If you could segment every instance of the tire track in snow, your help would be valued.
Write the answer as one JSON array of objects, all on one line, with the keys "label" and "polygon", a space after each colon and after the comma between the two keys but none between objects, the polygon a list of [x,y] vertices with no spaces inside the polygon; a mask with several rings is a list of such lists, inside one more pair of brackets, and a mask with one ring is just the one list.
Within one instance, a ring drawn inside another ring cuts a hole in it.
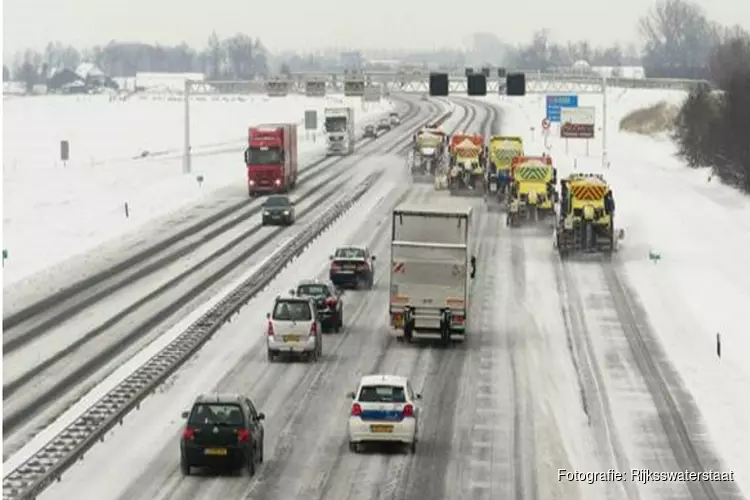
[{"label": "tire track in snow", "polygon": [[[646,314],[635,301],[634,297],[615,267],[605,262],[602,266],[603,281],[610,296],[619,322],[622,327],[637,367],[642,375],[655,406],[663,429],[680,470],[688,470],[696,472],[728,470],[719,458],[702,425],[699,409],[675,372],[650,326]],[[694,500],[740,500],[745,499],[735,482],[703,481],[689,481],[685,485]]]}]

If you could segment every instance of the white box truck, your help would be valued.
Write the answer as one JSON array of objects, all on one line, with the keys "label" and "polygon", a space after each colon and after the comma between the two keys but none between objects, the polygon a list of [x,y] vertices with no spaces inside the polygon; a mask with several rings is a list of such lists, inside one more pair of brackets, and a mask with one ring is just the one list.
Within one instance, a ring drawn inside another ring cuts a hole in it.
[{"label": "white box truck", "polygon": [[399,205],[392,214],[391,258],[389,316],[390,332],[398,339],[410,342],[414,339],[440,339],[444,344],[465,339],[470,303],[470,280],[475,276],[476,258],[471,254],[472,208],[467,205],[440,208],[424,205]]},{"label": "white box truck", "polygon": [[330,107],[324,109],[324,126],[327,142],[327,155],[349,155],[353,153],[356,139],[355,130],[354,109],[350,107]]}]

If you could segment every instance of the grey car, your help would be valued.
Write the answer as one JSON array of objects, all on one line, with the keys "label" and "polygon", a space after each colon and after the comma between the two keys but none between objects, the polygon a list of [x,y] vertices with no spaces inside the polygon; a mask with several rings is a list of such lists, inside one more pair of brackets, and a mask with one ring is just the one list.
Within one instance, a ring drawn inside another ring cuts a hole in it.
[{"label": "grey car", "polygon": [[292,225],[295,220],[295,209],[289,197],[285,195],[272,195],[267,197],[262,206],[262,225]]}]

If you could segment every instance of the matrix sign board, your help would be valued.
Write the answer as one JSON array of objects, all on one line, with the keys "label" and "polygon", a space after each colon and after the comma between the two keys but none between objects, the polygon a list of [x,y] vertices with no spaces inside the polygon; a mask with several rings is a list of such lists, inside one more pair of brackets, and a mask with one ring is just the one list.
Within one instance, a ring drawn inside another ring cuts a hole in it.
[{"label": "matrix sign board", "polygon": [[565,108],[561,109],[561,119],[560,136],[567,139],[571,138],[590,139],[594,138],[595,134],[595,107],[577,107],[575,108]]}]

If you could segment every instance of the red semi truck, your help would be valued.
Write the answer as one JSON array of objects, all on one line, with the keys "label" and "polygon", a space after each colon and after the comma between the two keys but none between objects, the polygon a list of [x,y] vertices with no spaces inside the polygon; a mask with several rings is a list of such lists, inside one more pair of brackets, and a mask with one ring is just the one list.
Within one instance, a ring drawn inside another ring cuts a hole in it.
[{"label": "red semi truck", "polygon": [[245,152],[245,162],[247,169],[248,192],[251,197],[264,193],[286,193],[296,186],[298,171],[297,136],[297,124],[274,124],[254,127],[249,127],[248,146]]}]

